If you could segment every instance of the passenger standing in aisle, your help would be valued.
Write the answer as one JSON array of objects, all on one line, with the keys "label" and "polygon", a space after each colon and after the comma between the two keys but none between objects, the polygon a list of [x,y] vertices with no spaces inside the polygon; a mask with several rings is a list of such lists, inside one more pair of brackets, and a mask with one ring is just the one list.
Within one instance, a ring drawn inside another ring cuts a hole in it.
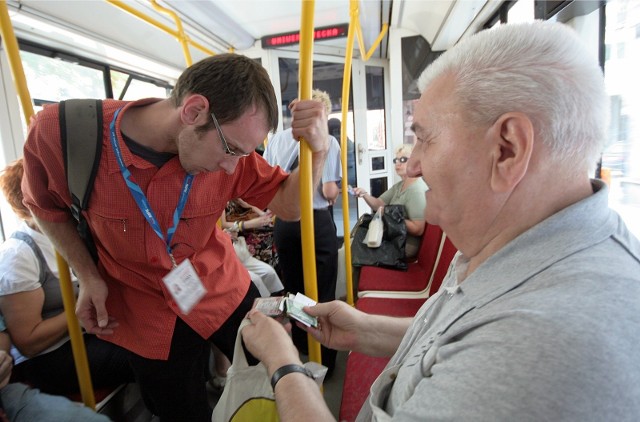
[{"label": "passenger standing in aisle", "polygon": [[[338,246],[335,224],[329,208],[335,201],[339,193],[338,183],[341,178],[340,148],[336,138],[327,134],[329,150],[322,174],[321,184],[313,192],[315,250],[318,293],[318,302],[326,302],[335,299],[337,272]],[[283,284],[289,293],[305,292],[302,262],[302,251],[300,223],[277,218],[274,229],[274,238],[282,272]],[[298,142],[294,141],[296,135],[290,128],[274,135],[268,143],[264,155],[265,159],[272,165],[276,165],[288,172],[297,167],[299,151]],[[297,348],[307,355],[308,342],[306,333],[298,328],[293,326],[292,336]],[[315,89],[311,92],[314,100],[321,101],[325,109],[325,126],[327,127],[327,117],[331,111],[331,100],[326,92]],[[336,351],[322,347],[322,363],[329,368],[329,375],[333,371],[336,355]]]},{"label": "passenger standing in aisle", "polygon": [[[169,99],[144,99],[134,102],[107,100],[103,102],[104,139],[100,164],[89,206],[85,214],[97,247],[99,260],[96,266],[79,236],[69,209],[71,203],[60,141],[57,105],[49,106],[36,115],[24,148],[25,178],[23,185],[26,203],[41,228],[77,273],[81,287],[76,312],[85,329],[132,351],[131,364],[147,407],[163,421],[207,421],[211,415],[204,382],[211,340],[231,360],[238,326],[258,294],[234,252],[230,239],[216,224],[229,199],[240,197],[261,208],[268,208],[285,220],[299,219],[299,172],[286,173],[270,166],[254,150],[278,124],[278,104],[269,76],[259,63],[241,55],[222,54],[204,59],[183,71]],[[313,183],[319,181],[328,147],[325,108],[317,101],[298,101],[292,104],[294,137],[306,139],[312,149]]]}]

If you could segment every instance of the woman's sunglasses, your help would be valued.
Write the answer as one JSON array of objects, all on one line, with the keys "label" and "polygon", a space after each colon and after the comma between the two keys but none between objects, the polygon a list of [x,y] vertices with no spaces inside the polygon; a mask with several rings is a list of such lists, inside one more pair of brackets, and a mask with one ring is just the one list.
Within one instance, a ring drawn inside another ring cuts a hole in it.
[{"label": "woman's sunglasses", "polygon": [[403,157],[398,158],[394,158],[393,160],[393,164],[395,164],[399,162],[402,163],[406,163],[408,160],[408,158],[403,156]]}]

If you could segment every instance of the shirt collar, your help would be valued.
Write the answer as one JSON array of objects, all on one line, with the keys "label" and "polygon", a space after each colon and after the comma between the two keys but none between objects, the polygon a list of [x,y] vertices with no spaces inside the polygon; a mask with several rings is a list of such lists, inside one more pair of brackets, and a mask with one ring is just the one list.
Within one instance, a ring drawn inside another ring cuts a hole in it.
[{"label": "shirt collar", "polygon": [[[472,306],[480,307],[497,297],[515,288],[537,273],[570,255],[580,250],[600,242],[613,235],[620,223],[620,217],[608,207],[608,189],[601,180],[592,180],[593,194],[569,206],[544,220],[513,239],[483,263],[460,284],[461,291],[469,298],[476,298],[475,293],[486,292],[476,300]],[[460,254],[454,262],[456,274],[464,273],[467,259]]]}]

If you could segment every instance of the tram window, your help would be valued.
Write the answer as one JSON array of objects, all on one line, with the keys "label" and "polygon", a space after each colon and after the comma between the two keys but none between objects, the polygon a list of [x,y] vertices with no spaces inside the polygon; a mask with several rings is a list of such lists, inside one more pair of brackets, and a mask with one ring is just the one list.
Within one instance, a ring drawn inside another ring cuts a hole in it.
[{"label": "tram window", "polygon": [[367,103],[367,142],[369,151],[382,150],[387,148],[386,133],[385,111],[384,94],[384,69],[380,67],[366,66],[366,81]]},{"label": "tram window", "polygon": [[610,0],[606,6],[606,15],[605,44],[608,50],[605,56],[604,71],[607,91],[610,98],[610,124],[608,132],[607,146],[602,155],[601,177],[610,184],[610,206],[619,213],[629,228],[636,236],[640,237],[640,97],[636,89],[631,88],[637,86],[636,80],[640,67],[640,63],[636,58],[637,54],[629,53],[638,50],[638,41],[636,30],[640,24],[640,4],[633,0]]},{"label": "tram window", "polygon": [[415,134],[412,129],[413,121],[413,110],[416,100],[411,100],[407,101],[403,101],[404,130],[404,136],[403,143],[408,144],[415,144]]},{"label": "tram window", "polygon": [[382,177],[378,178],[370,178],[370,192],[373,197],[379,197],[383,193],[388,190],[388,186],[387,177]]},{"label": "tram window", "polygon": [[534,0],[519,0],[511,6],[507,13],[507,22],[512,23],[534,21]]},{"label": "tram window", "polygon": [[30,94],[34,100],[52,101],[56,102],[70,98],[105,98],[103,71],[74,63],[25,51],[20,52]]},{"label": "tram window", "polygon": [[377,156],[379,157],[372,157],[371,160],[371,172],[382,171],[384,171],[386,167],[385,164],[385,157],[381,156]]},{"label": "tram window", "polygon": [[[340,112],[342,105],[342,85],[344,69],[344,64],[314,60],[313,65],[313,87],[327,92],[330,96],[334,112]],[[283,129],[288,129],[291,124],[291,114],[288,106],[291,101],[298,97],[298,58],[280,58],[279,59],[280,88],[282,102],[283,122]],[[351,87],[348,118],[353,123],[353,92]],[[349,139],[355,139],[354,134],[349,132],[349,128],[353,128],[353,124],[348,123],[347,126]]]},{"label": "tram window", "polygon": [[442,52],[433,52],[429,43],[421,36],[402,37],[402,71],[403,91],[402,95],[403,105],[403,122],[404,128],[403,143],[414,144],[415,142],[413,131],[410,129],[413,123],[413,112],[414,102],[421,96],[417,84],[417,80],[424,69],[438,57]]},{"label": "tram window", "polygon": [[114,98],[126,100],[136,100],[142,98],[148,98],[152,97],[159,98],[163,98],[167,97],[168,91],[167,87],[159,86],[153,83],[141,80],[132,75],[122,72],[114,70],[111,70],[111,80]]}]

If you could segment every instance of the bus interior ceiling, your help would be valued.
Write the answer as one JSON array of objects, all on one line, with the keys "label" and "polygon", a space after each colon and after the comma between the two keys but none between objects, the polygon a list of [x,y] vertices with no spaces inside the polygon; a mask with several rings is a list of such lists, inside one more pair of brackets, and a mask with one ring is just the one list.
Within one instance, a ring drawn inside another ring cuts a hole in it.
[{"label": "bus interior ceiling", "polygon": [[[57,49],[147,75],[173,83],[186,64],[182,47],[176,38],[128,12],[116,4],[135,10],[172,30],[176,30],[176,23],[170,15],[156,10],[153,3],[172,11],[180,18],[187,37],[211,52],[218,53],[233,51],[249,55],[261,46],[261,38],[270,35],[299,31],[302,1],[252,0],[209,0],[195,1],[173,0],[158,1],[150,0],[108,1],[8,0],[7,4],[16,35],[20,39],[47,45]],[[423,36],[435,51],[447,49],[465,35],[474,33],[483,22],[496,11],[502,2],[497,0],[428,0],[428,8],[423,1],[401,0],[364,0],[359,2],[359,19],[366,49],[372,45],[380,32],[384,23],[389,23],[390,27]],[[350,23],[350,2],[346,0],[324,0],[315,2],[314,28]],[[343,57],[346,49],[346,38],[315,41],[313,52]],[[388,59],[388,36],[371,57]],[[193,63],[205,57],[208,53],[193,47],[189,49]],[[280,48],[297,51],[298,46]]]}]

